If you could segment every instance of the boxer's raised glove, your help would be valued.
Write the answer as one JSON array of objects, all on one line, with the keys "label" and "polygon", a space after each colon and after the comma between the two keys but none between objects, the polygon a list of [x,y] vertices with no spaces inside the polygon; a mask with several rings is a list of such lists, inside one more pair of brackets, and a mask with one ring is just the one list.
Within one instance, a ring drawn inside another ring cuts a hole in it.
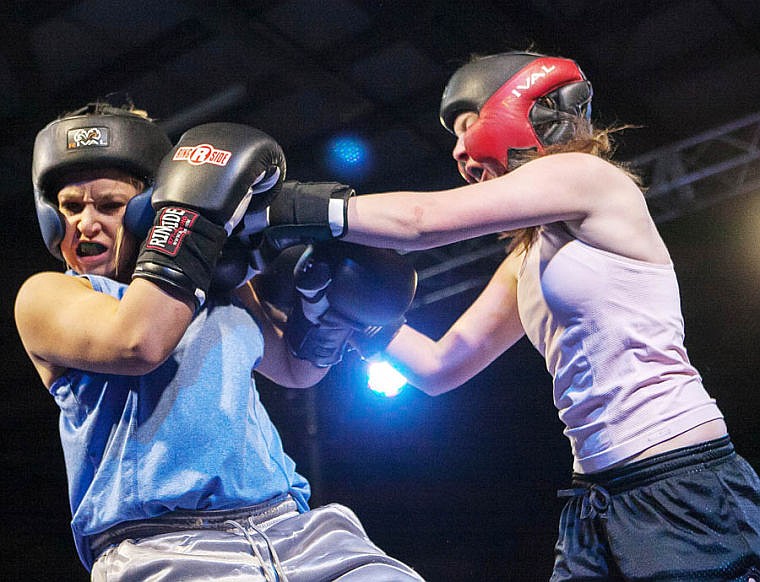
[{"label": "boxer's raised glove", "polygon": [[321,368],[340,362],[350,341],[365,358],[385,348],[406,321],[404,315],[411,304],[416,288],[417,278],[416,271],[403,256],[394,251],[334,241],[309,246],[298,261],[294,273],[294,283],[301,300],[295,303],[285,331],[285,337],[293,355],[310,361]]},{"label": "boxer's raised glove", "polygon": [[285,181],[279,194],[268,209],[268,225],[265,234],[274,247],[280,249],[297,244],[306,244],[340,238],[346,234],[348,228],[347,219],[348,199],[356,194],[354,189],[349,186],[335,182],[309,182]]},{"label": "boxer's raised glove", "polygon": [[184,133],[176,145],[162,161],[156,175],[152,204],[157,211],[153,225],[142,245],[133,277],[148,279],[172,294],[194,301],[197,309],[204,303],[218,257],[227,238],[242,220],[247,210],[263,213],[267,205],[277,193],[285,173],[285,158],[280,146],[267,134],[249,126],[225,123],[212,123],[195,127]]}]

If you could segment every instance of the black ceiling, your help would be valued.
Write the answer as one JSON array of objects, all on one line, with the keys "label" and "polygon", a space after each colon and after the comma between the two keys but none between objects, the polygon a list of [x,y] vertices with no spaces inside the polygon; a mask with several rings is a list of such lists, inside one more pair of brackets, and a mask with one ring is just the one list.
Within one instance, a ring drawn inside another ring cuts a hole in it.
[{"label": "black ceiling", "polygon": [[335,178],[323,164],[326,140],[339,133],[353,131],[368,140],[376,158],[372,171],[354,181],[361,192],[403,187],[435,188],[457,183],[453,165],[445,163],[452,141],[437,121],[437,105],[446,79],[470,54],[527,48],[576,58],[595,85],[594,113],[599,122],[629,122],[643,127],[626,135],[620,153],[630,157],[755,111],[760,90],[760,11],[756,0],[592,0],[440,1],[390,0],[193,1],[137,2],[126,0],[10,2],[0,30],[0,112],[9,137],[2,144],[3,175],[14,191],[28,191],[29,148],[37,130],[57,115],[99,97],[128,96],[162,122],[174,137],[190,126],[210,120],[241,121],[267,131],[282,144],[288,157],[291,178]]},{"label": "black ceiling", "polygon": [[[328,139],[348,132],[366,138],[375,157],[371,170],[350,180],[360,193],[396,189],[437,189],[461,183],[449,155],[453,140],[437,122],[438,102],[447,77],[472,54],[528,48],[575,58],[595,86],[594,118],[602,124],[625,122],[641,126],[622,135],[618,154],[627,160],[760,110],[760,9],[757,0],[545,0],[485,1],[352,0],[228,1],[175,0],[140,2],[133,0],[39,1],[5,0],[0,17],[0,113],[4,138],[0,143],[2,240],[12,251],[4,258],[3,345],[8,356],[4,397],[8,405],[4,453],[10,467],[3,486],[6,503],[4,538],[15,537],[14,558],[3,563],[22,579],[41,579],[60,563],[80,574],[66,530],[65,484],[55,432],[55,410],[22,354],[12,323],[12,296],[24,277],[42,266],[58,268],[41,243],[31,202],[30,157],[35,133],[59,114],[101,97],[130,98],[160,121],[175,139],[187,128],[208,121],[242,122],[264,129],[282,144],[288,160],[288,177],[300,179],[343,179],[323,163]],[[552,504],[553,489],[564,485],[568,455],[546,393],[531,388],[547,389],[542,364],[519,345],[515,355],[496,365],[466,389],[437,400],[414,396],[382,411],[382,424],[363,425],[376,411],[341,384],[337,370],[318,395],[338,398],[351,412],[333,404],[319,410],[327,423],[319,449],[298,428],[298,413],[313,406],[300,395],[272,401],[273,415],[281,414],[284,436],[301,457],[323,500],[342,499],[354,504],[381,545],[417,566],[433,580],[541,580],[549,569],[556,506]],[[709,215],[665,227],[665,234],[682,261],[685,316],[696,332],[721,343],[735,372],[721,372],[707,345],[695,343],[693,353],[713,380],[757,375],[758,309],[736,317],[744,332],[714,331],[728,316],[699,303],[707,298],[728,302],[737,314],[760,277],[725,295],[726,284],[704,276],[694,249],[725,244],[722,230],[706,243],[703,235],[714,225],[734,224],[729,217]],[[454,300],[435,310],[414,313],[413,321],[434,334],[464,307]],[[506,407],[495,399],[493,388],[507,377],[530,386]],[[33,521],[54,528],[55,549],[37,537],[38,527],[15,527],[29,521],[24,499],[34,506]],[[741,398],[732,393],[728,406],[756,408],[757,400],[747,394]],[[392,452],[361,449],[380,434]],[[757,423],[737,431],[739,437],[756,433]],[[537,460],[555,458],[556,465],[544,471]],[[383,473],[369,457],[394,468]],[[402,413],[414,418],[400,429]],[[730,269],[730,260],[711,268]],[[35,493],[20,493],[26,483]]]}]

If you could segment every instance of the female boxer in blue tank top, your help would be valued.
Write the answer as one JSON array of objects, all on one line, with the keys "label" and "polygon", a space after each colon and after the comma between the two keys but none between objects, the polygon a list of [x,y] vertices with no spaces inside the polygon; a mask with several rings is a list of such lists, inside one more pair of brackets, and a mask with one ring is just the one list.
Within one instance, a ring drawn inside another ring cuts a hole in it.
[{"label": "female boxer in blue tank top", "polygon": [[[572,447],[574,466],[573,487],[559,493],[569,498],[561,515],[552,580],[759,580],[760,569],[760,482],[754,470],[734,452],[721,411],[706,391],[684,348],[679,292],[670,256],[648,211],[644,196],[634,177],[610,160],[610,131],[595,130],[590,123],[591,85],[573,60],[514,51],[476,59],[457,70],[444,91],[440,111],[442,124],[458,138],[452,153],[468,185],[443,192],[394,192],[345,198],[342,211],[331,213],[328,230],[354,243],[410,250],[425,249],[491,233],[510,232],[512,247],[481,294],[440,339],[433,340],[404,325],[386,346],[385,355],[416,386],[432,396],[456,388],[485,368],[525,334],[542,354],[553,377],[553,399]],[[268,234],[274,243],[297,239],[301,225],[277,218]]]},{"label": "female boxer in blue tank top", "polygon": [[36,137],[33,170],[37,214],[48,249],[67,263],[67,273],[44,272],[33,276],[21,288],[16,299],[16,321],[24,346],[39,375],[60,408],[60,432],[67,468],[74,540],[82,562],[96,580],[198,580],[327,581],[345,575],[357,580],[422,580],[412,569],[383,553],[368,538],[352,511],[336,504],[309,511],[309,485],[296,469],[259,399],[252,375],[254,369],[283,386],[304,387],[315,384],[327,370],[292,357],[258,300],[244,268],[241,280],[225,281],[219,294],[211,286],[212,277],[225,276],[215,263],[237,221],[262,211],[285,170],[278,144],[260,131],[231,124],[212,124],[188,131],[174,148],[158,126],[138,113],[94,104],[51,123]]}]

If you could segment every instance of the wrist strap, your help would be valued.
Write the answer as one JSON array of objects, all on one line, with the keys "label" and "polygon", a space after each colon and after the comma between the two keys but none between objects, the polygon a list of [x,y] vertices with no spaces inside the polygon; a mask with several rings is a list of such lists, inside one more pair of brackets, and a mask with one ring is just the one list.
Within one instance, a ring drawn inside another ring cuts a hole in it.
[{"label": "wrist strap", "polygon": [[352,334],[350,342],[353,346],[360,354],[363,359],[367,359],[385,350],[399,332],[401,328],[406,322],[406,318],[402,317],[398,321],[380,326],[369,326],[361,330],[357,330]]},{"label": "wrist strap", "polygon": [[334,238],[342,238],[346,233],[348,201],[349,200],[341,198],[330,198],[328,206],[328,218],[330,230]]},{"label": "wrist strap", "polygon": [[192,300],[196,306],[196,310],[203,305],[211,282],[213,272],[221,250],[226,240],[226,232],[224,228],[210,221],[197,212],[188,208],[177,206],[167,206],[160,209],[156,216],[152,227],[142,245],[133,276],[150,280],[169,293],[186,300]]}]

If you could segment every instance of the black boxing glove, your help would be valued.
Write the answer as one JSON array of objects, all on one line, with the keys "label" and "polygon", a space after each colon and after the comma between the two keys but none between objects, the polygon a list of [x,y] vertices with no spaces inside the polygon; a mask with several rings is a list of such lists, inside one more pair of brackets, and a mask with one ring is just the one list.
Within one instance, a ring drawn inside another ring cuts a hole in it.
[{"label": "black boxing glove", "polygon": [[254,250],[246,240],[234,236],[226,240],[216,262],[213,272],[209,290],[209,295],[225,295],[244,285],[248,281],[257,274],[253,258]]},{"label": "black boxing glove", "polygon": [[417,280],[416,271],[404,257],[392,250],[367,247],[335,241],[309,246],[297,263],[294,274],[294,285],[301,299],[295,305],[285,331],[285,336],[292,353],[320,367],[330,366],[341,361],[349,343],[358,349],[363,357],[367,357],[385,348],[406,321],[404,315],[413,301]]},{"label": "black boxing glove", "polygon": [[[213,274],[211,286],[211,293],[226,293],[242,285],[260,272],[272,256],[292,246],[300,249],[296,258],[304,251],[305,244],[333,236],[333,228],[336,232],[343,227],[330,225],[328,206],[338,204],[339,225],[345,225],[345,207],[342,196],[349,197],[355,193],[347,186],[336,183],[305,183],[289,181],[284,183],[266,211],[247,212],[235,235],[226,242]],[[271,220],[277,222],[310,221],[302,225],[284,224],[269,229],[267,237],[261,235]],[[269,285],[272,272],[271,268],[264,279]],[[292,284],[292,270],[294,263],[290,267]],[[328,222],[327,227],[319,222]],[[331,229],[329,235],[325,229]]]},{"label": "black boxing glove", "polygon": [[[240,287],[257,275],[276,257],[279,251],[273,247],[263,235],[262,231],[266,226],[266,210],[258,210],[250,207],[248,211],[225,243],[216,264],[212,277],[210,293],[215,295],[226,294]],[[292,283],[292,269],[295,264],[295,260],[290,266]]]},{"label": "black boxing glove", "polygon": [[270,304],[279,310],[290,315],[296,302],[296,293],[294,275],[296,264],[306,249],[306,245],[294,245],[283,250],[273,258],[264,259],[265,264],[260,273],[255,276],[252,280],[253,287],[259,300]]},{"label": "black boxing glove", "polygon": [[197,308],[204,303],[218,257],[227,238],[242,220],[247,211],[262,212],[278,191],[285,173],[285,157],[278,143],[264,132],[245,125],[222,123],[211,123],[192,128],[183,134],[177,144],[161,162],[156,175],[152,203],[157,212],[153,225],[142,246],[133,277],[148,279],[180,298],[193,300]]},{"label": "black boxing glove", "polygon": [[335,318],[326,296],[328,287],[332,282],[333,266],[334,260],[319,252],[315,253],[314,246],[308,246],[299,259],[294,269],[293,280],[296,297],[285,327],[284,336],[291,353],[298,358],[307,360],[319,367],[329,367],[341,361],[348,344],[348,339],[353,330],[349,322],[341,318]]},{"label": "black boxing glove", "polygon": [[306,244],[340,238],[346,234],[348,228],[347,213],[349,198],[355,195],[354,189],[349,186],[335,182],[309,182],[285,181],[277,197],[268,208],[268,226],[264,233],[272,245],[279,249],[298,244]]}]

